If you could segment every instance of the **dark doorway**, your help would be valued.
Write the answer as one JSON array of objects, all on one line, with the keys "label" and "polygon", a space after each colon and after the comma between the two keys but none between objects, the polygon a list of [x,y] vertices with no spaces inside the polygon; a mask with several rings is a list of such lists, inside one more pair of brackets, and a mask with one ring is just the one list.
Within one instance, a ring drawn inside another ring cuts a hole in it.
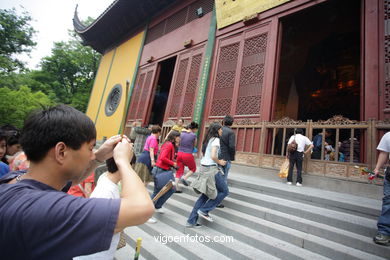
[{"label": "dark doorway", "polygon": [[277,95],[274,111],[274,120],[286,116],[298,120],[306,120],[311,119],[315,121],[328,119],[335,115],[339,115],[356,120],[360,120],[360,77],[361,1],[353,0],[331,0],[291,15],[281,21],[282,29],[279,76],[278,80]]},{"label": "dark doorway", "polygon": [[164,118],[165,110],[167,103],[174,70],[176,61],[176,56],[171,58],[170,58],[159,63],[160,69],[159,75],[156,87],[155,92],[152,109],[150,115],[149,124],[153,124],[162,126]]}]

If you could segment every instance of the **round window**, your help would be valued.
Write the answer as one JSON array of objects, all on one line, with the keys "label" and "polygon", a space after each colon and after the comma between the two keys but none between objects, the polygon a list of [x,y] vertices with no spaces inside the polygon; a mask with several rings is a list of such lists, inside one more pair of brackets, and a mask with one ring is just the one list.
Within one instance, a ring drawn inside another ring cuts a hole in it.
[{"label": "round window", "polygon": [[107,116],[110,116],[115,113],[116,110],[120,102],[122,94],[122,87],[120,84],[116,84],[112,89],[108,96],[105,107],[105,112]]}]

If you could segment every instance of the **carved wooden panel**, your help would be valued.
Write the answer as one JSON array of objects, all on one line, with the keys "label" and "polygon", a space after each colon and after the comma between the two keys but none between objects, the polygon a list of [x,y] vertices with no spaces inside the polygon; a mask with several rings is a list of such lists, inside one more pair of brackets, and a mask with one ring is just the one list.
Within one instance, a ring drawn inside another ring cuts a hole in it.
[{"label": "carved wooden panel", "polygon": [[194,56],[192,58],[189,75],[188,77],[188,81],[184,97],[182,112],[181,117],[192,117],[194,107],[195,97],[196,92],[199,78],[199,74],[201,65],[202,57],[202,53]]},{"label": "carved wooden panel", "polygon": [[260,166],[264,167],[268,167],[273,168],[273,166],[274,158],[270,156],[263,156],[261,157]]},{"label": "carved wooden panel", "polygon": [[325,166],[325,176],[330,176],[338,178],[346,178],[347,168],[347,166],[342,164],[338,164],[326,163]]},{"label": "carved wooden panel", "polygon": [[152,70],[147,72],[145,82],[140,95],[139,104],[136,117],[138,118],[136,119],[141,119],[143,118],[146,107],[145,104],[149,104],[148,103],[150,97],[150,93],[152,86],[152,79],[154,72],[154,70]]},{"label": "carved wooden panel", "polygon": [[134,88],[133,93],[133,97],[131,100],[130,110],[129,117],[130,120],[134,120],[137,119],[136,116],[138,106],[141,92],[143,85],[146,73],[145,71],[144,73],[140,73],[140,75],[137,83]]},{"label": "carved wooden panel", "polygon": [[308,170],[307,170],[310,174],[317,175],[324,175],[325,171],[324,167],[325,169],[324,163],[320,162],[310,161],[308,164]]},{"label": "carved wooden panel", "polygon": [[244,40],[243,58],[240,76],[240,81],[237,100],[236,115],[260,115],[261,95],[263,82],[265,59],[267,43],[267,33]]},{"label": "carved wooden panel", "polygon": [[195,104],[195,100],[197,92],[204,49],[204,45],[190,50],[186,50],[179,54],[171,89],[169,95],[169,99],[165,115],[165,119],[175,120],[183,117],[188,118],[192,118]]},{"label": "carved wooden panel", "polygon": [[254,154],[237,152],[236,154],[235,163],[242,164],[250,166],[259,166],[260,164],[260,158],[258,154]]},{"label": "carved wooden panel", "polygon": [[173,95],[169,110],[169,117],[177,117],[178,115],[181,101],[182,93],[184,86],[185,81],[186,73],[188,66],[189,58],[186,58],[179,61],[179,63],[178,70],[176,78],[175,83],[172,90],[172,95]]},{"label": "carved wooden panel", "polygon": [[219,54],[218,61],[214,91],[210,114],[212,116],[223,116],[230,113],[231,109],[232,100],[236,70],[238,59],[240,43],[236,42],[226,46],[221,47]]}]

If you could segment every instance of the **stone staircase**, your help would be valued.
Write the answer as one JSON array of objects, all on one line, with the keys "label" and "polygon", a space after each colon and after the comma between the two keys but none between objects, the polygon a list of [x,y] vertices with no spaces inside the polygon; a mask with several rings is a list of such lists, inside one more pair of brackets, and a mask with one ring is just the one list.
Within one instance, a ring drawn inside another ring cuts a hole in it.
[{"label": "stone staircase", "polygon": [[[379,246],[372,242],[372,238],[376,233],[376,221],[381,209],[381,200],[310,187],[305,186],[305,175],[303,187],[289,186],[282,180],[275,178],[277,172],[256,167],[257,174],[248,174],[246,167],[234,167],[229,175],[229,196],[224,200],[225,208],[213,210],[210,214],[214,219],[213,224],[200,218],[201,229],[185,228],[186,221],[198,196],[191,188],[183,187],[183,193],[173,195],[164,206],[165,214],[154,213],[158,222],[125,229],[128,246],[117,251],[116,259],[128,259],[134,256],[135,242],[139,236],[143,239],[140,259],[305,259],[390,259],[390,247]],[[376,187],[369,186],[370,189],[381,189],[380,185]],[[154,188],[149,184],[150,191]],[[363,183],[360,189],[365,189]],[[171,239],[164,244],[165,239]],[[211,239],[207,242],[201,241]]]}]

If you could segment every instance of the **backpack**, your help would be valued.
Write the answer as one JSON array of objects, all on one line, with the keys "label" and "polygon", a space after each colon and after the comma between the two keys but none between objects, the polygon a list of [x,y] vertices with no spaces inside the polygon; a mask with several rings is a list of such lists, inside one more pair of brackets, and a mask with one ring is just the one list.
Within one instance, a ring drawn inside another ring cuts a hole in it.
[{"label": "backpack", "polygon": [[287,150],[289,154],[294,153],[297,149],[298,144],[296,143],[295,139],[295,135],[294,133],[294,138],[292,142],[289,144],[288,143]]}]

